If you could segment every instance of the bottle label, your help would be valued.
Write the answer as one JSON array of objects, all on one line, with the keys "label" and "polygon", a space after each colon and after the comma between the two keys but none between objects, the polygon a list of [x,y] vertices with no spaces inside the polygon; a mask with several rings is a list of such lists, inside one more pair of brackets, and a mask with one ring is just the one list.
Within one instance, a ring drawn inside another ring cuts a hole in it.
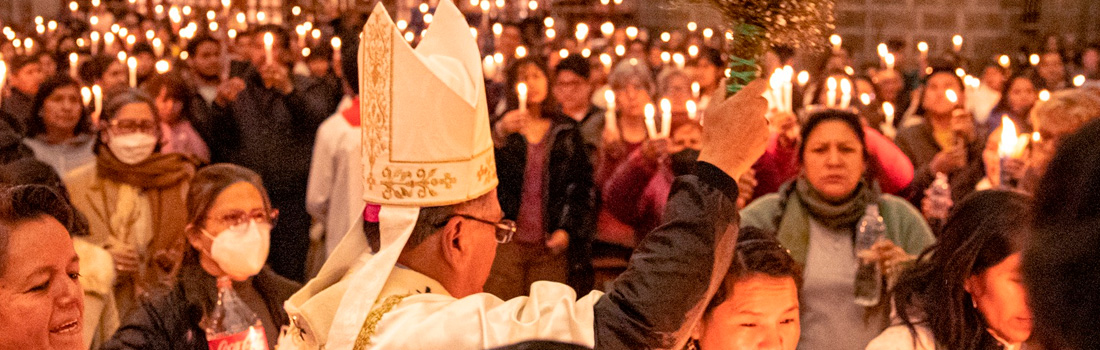
[{"label": "bottle label", "polygon": [[208,339],[208,345],[210,350],[268,350],[266,335],[263,326],[252,326],[245,330],[237,333]]}]

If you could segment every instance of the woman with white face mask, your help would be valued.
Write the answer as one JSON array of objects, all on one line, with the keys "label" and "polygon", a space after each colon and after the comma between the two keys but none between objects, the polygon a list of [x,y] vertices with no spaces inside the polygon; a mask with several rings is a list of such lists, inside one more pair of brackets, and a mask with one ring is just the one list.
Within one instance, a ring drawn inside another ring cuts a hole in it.
[{"label": "woman with white face mask", "polygon": [[214,308],[218,293],[217,280],[223,277],[232,279],[234,289],[241,299],[262,321],[268,339],[268,348],[273,348],[279,329],[290,322],[282,308],[283,304],[301,285],[278,275],[265,265],[270,241],[270,231],[279,212],[272,208],[259,176],[247,168],[223,163],[206,167],[196,173],[187,196],[186,249],[174,285],[152,292],[122,325],[103,349],[207,349],[204,329],[199,325],[202,318]]},{"label": "woman with white face mask", "polygon": [[184,229],[186,222],[184,201],[188,183],[194,173],[195,166],[193,160],[178,154],[160,154],[158,150],[161,137],[154,105],[151,99],[136,90],[115,90],[108,93],[108,99],[101,118],[94,149],[95,161],[71,172],[64,179],[74,205],[89,221],[89,234],[87,240],[108,250],[113,258],[118,277],[114,290],[119,313],[123,319],[132,309],[137,296],[159,284],[165,284],[181,257],[184,245]]}]

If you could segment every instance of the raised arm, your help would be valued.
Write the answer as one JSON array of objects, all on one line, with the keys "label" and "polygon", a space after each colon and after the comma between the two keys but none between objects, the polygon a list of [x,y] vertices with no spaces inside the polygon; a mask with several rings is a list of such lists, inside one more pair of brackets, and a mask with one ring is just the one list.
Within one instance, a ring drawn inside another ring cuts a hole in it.
[{"label": "raised arm", "polygon": [[596,349],[619,349],[682,348],[728,269],[732,259],[738,230],[736,209],[737,187],[735,179],[748,170],[763,152],[768,136],[767,123],[763,115],[768,104],[761,96],[765,87],[764,82],[758,81],[750,84],[733,98],[724,101],[717,95],[708,113],[704,131],[704,141],[695,175],[681,176],[674,182],[661,226],[648,235],[632,257],[629,268],[614,281],[610,291],[596,303],[594,325]]}]

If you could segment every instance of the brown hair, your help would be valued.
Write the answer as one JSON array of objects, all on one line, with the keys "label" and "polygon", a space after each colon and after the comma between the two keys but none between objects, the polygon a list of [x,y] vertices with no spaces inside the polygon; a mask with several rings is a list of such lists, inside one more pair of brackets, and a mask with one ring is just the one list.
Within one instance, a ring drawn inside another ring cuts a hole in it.
[{"label": "brown hair", "polygon": [[186,200],[188,223],[197,227],[205,220],[206,214],[219,194],[231,185],[242,182],[252,184],[260,193],[266,209],[271,209],[271,203],[260,176],[255,172],[247,168],[237,165],[225,163],[220,163],[205,167],[198,171],[191,181]]},{"label": "brown hair", "polygon": [[71,227],[73,216],[73,210],[60,194],[47,186],[39,185],[21,185],[0,189],[0,275],[7,268],[6,263],[8,244],[12,232],[21,224],[27,221],[36,219],[44,215],[55,219],[67,228]]}]

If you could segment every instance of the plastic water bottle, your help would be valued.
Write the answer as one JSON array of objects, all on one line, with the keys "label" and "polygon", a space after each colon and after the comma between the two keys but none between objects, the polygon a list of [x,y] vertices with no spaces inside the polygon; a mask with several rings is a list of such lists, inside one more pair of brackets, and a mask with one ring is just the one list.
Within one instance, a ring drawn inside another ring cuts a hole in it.
[{"label": "plastic water bottle", "polygon": [[260,319],[255,314],[239,297],[232,288],[232,280],[227,277],[218,278],[217,286],[219,290],[217,303],[212,311],[204,317],[202,322],[210,350],[268,350],[266,334]]},{"label": "plastic water bottle", "polygon": [[947,175],[942,173],[937,173],[936,178],[933,183],[926,192],[926,196],[929,200],[930,207],[927,209],[929,216],[928,220],[941,221],[945,221],[953,204],[951,190]]},{"label": "plastic water bottle", "polygon": [[[879,304],[884,282],[882,272],[878,262],[865,262],[861,260],[856,274],[855,285],[855,303],[865,307],[875,306]],[[858,223],[855,242],[856,253],[868,250],[885,234],[886,227],[877,204],[869,204],[866,209],[865,214]]]}]

